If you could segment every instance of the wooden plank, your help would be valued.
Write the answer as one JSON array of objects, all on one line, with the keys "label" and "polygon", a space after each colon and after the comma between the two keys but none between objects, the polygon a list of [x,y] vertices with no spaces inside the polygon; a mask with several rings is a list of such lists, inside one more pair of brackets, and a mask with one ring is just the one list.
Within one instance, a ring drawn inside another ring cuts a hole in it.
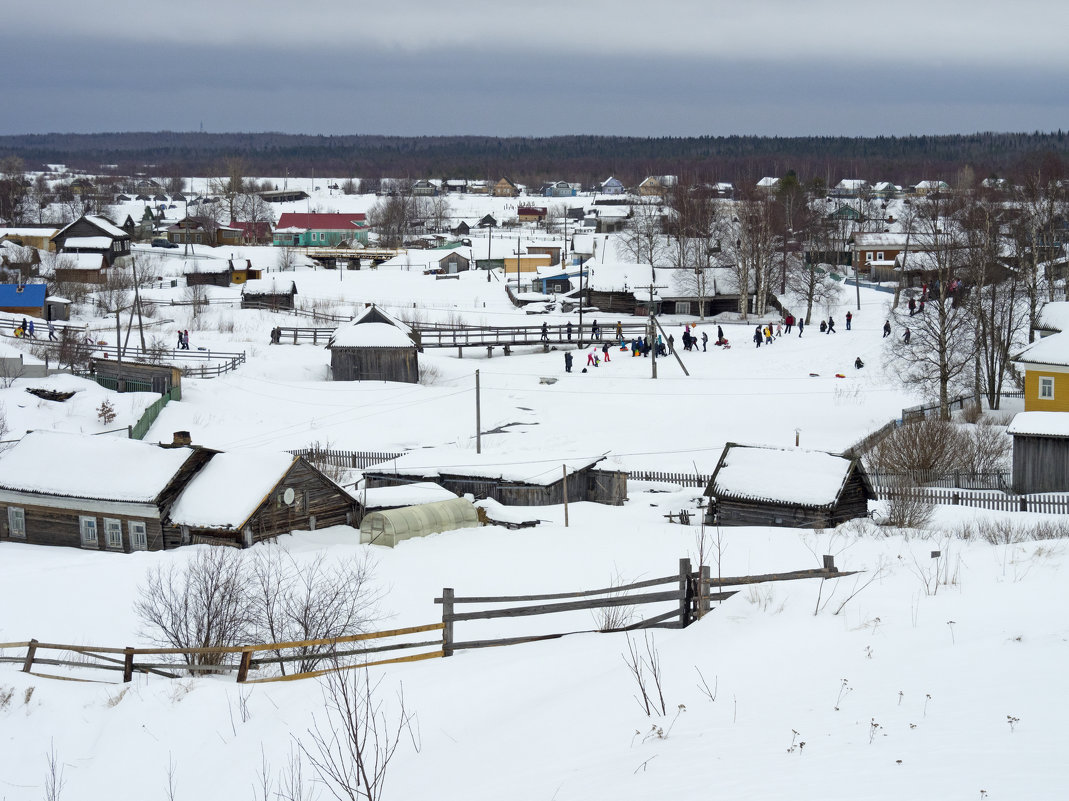
[{"label": "wooden plank", "polygon": [[453,614],[448,620],[456,621],[539,615],[562,612],[663,602],[679,602],[682,595],[678,589],[669,592],[651,593],[615,598],[594,599],[562,603],[479,611]]},{"label": "wooden plank", "polygon": [[249,649],[242,652],[236,680],[240,683],[244,683],[247,679],[248,673],[250,668],[250,664],[252,653]]},{"label": "wooden plank", "polygon": [[650,627],[656,624],[672,619],[678,619],[678,610],[671,610],[671,611],[655,616],[621,628],[610,630],[606,633],[617,632],[625,632]]},{"label": "wooden plank", "polygon": [[690,583],[691,563],[689,558],[684,557],[679,560],[679,592],[680,596],[679,603],[679,619],[681,627],[686,627],[690,621],[690,596],[689,591]]},{"label": "wooden plank", "polygon": [[269,677],[247,681],[247,684],[298,680],[308,678],[313,678],[331,673],[383,665],[419,661],[443,657],[443,651],[438,651],[364,663],[301,673],[275,677]]},{"label": "wooden plank", "polygon": [[852,575],[859,571],[842,572],[842,571],[829,572],[823,569],[807,570],[738,577],[720,578],[722,579],[712,578],[710,582],[711,586],[737,586],[768,582],[795,580],[811,578],[839,578]]},{"label": "wooden plank", "polygon": [[[453,597],[453,603],[504,603],[563,599],[587,597],[621,592],[677,582],[678,578],[678,574],[670,576],[595,590],[546,594],[515,596]],[[434,603],[442,603],[442,598],[435,598]]]},{"label": "wooden plank", "polygon": [[0,649],[15,648],[27,648],[30,644],[29,640],[22,642],[18,642],[0,643]]},{"label": "wooden plank", "polygon": [[22,672],[30,673],[33,663],[38,644],[37,640],[31,639],[27,646],[27,653],[24,660]]},{"label": "wooden plank", "polygon": [[452,620],[454,613],[454,588],[443,588],[442,598],[440,600],[443,606],[443,656],[448,657],[452,656],[454,651],[454,629]]},{"label": "wooden plank", "polygon": [[534,635],[519,637],[459,642],[453,644],[455,650],[463,650],[505,646],[556,639],[574,634],[591,633],[596,633],[593,629],[544,635]]},{"label": "wooden plank", "polygon": [[337,658],[367,654],[434,646],[441,646],[441,640],[433,640],[410,643],[403,643],[356,650],[337,652],[332,650],[299,655],[258,659],[251,660],[251,667],[268,664],[293,662],[311,658]]}]

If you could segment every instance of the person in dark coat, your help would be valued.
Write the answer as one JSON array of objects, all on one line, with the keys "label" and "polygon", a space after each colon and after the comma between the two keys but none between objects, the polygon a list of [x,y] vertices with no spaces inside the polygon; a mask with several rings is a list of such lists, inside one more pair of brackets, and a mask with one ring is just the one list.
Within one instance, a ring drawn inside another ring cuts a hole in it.
[{"label": "person in dark coat", "polygon": [[177,334],[177,344],[176,349],[183,349],[184,338],[182,330],[179,330]]},{"label": "person in dark coat", "polygon": [[909,328],[907,327],[904,332],[903,339],[904,344],[910,344],[911,338],[911,333]]},{"label": "person in dark coat", "polygon": [[592,323],[591,328],[591,332],[594,339],[600,339],[601,330],[595,318]]},{"label": "person in dark coat", "polygon": [[702,344],[702,351],[707,352],[708,333],[704,330],[701,338]]},{"label": "person in dark coat", "polygon": [[846,325],[846,330],[851,330],[851,323],[853,315],[849,310],[845,315]]},{"label": "person in dark coat", "polygon": [[717,328],[718,340],[718,344],[724,342],[724,335],[723,331],[722,326],[718,325]]},{"label": "person in dark coat", "polygon": [[570,342],[572,338],[572,324],[570,320],[567,324],[566,328],[567,338]]},{"label": "person in dark coat", "polygon": [[674,354],[674,336],[670,334],[668,337],[668,352],[667,350],[668,355]]},{"label": "person in dark coat", "polygon": [[828,334],[832,333],[836,333],[834,319],[829,315],[827,330]]},{"label": "person in dark coat", "polygon": [[570,373],[572,368],[573,362],[573,357],[571,351],[565,351],[564,355],[565,365],[566,372]]},{"label": "person in dark coat", "polygon": [[607,342],[602,345],[603,361],[607,363],[611,361],[609,353],[610,347],[609,343]]},{"label": "person in dark coat", "polygon": [[798,323],[799,339],[803,334],[804,330],[805,322],[804,318],[800,317],[798,319]]},{"label": "person in dark coat", "polygon": [[794,315],[788,314],[785,319],[785,333],[790,333],[795,321]]},{"label": "person in dark coat", "polygon": [[541,328],[541,341],[548,342],[549,337],[548,334],[548,324],[545,322],[543,322]]},{"label": "person in dark coat", "polygon": [[757,348],[761,348],[760,347],[763,341],[763,335],[760,324],[755,328],[755,332],[753,338],[755,342]]},{"label": "person in dark coat", "polygon": [[821,333],[827,333],[827,322],[823,320],[821,320],[820,324],[819,329]]},{"label": "person in dark coat", "polygon": [[912,316],[916,313],[916,301],[911,296],[908,302],[909,315]]},{"label": "person in dark coat", "polygon": [[855,369],[862,369],[864,366],[864,364],[860,357],[855,358]]},{"label": "person in dark coat", "polygon": [[883,337],[885,338],[891,334],[891,325],[888,319],[885,323],[883,327]]}]

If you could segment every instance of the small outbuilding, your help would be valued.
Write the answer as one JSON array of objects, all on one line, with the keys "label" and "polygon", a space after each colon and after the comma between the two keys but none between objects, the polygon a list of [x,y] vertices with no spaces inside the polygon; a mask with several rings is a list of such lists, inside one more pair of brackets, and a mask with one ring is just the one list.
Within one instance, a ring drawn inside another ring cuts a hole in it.
[{"label": "small outbuilding", "polygon": [[1056,411],[1025,411],[1017,414],[1006,431],[1013,437],[1013,453],[1012,486],[1014,492],[1020,494],[1069,491],[1069,413]]},{"label": "small outbuilding", "polygon": [[408,326],[372,305],[351,322],[335,331],[327,346],[331,353],[332,376],[334,381],[349,381],[372,380],[419,383],[418,349]]},{"label": "small outbuilding", "polygon": [[474,505],[467,498],[456,497],[451,499],[436,502],[372,512],[365,515],[360,525],[360,543],[365,544],[374,544],[394,547],[399,541],[457,529],[479,526],[478,513]]},{"label": "small outbuilding", "polygon": [[285,279],[275,276],[265,278],[247,280],[243,286],[241,297],[241,308],[264,308],[272,310],[293,310],[295,306],[294,300],[297,290],[295,282],[291,279]]},{"label": "small outbuilding", "polygon": [[811,528],[833,527],[848,520],[868,515],[868,501],[877,498],[859,460],[821,451],[741,445],[727,443],[704,494],[711,498],[709,514],[713,521],[723,525],[772,526]]}]

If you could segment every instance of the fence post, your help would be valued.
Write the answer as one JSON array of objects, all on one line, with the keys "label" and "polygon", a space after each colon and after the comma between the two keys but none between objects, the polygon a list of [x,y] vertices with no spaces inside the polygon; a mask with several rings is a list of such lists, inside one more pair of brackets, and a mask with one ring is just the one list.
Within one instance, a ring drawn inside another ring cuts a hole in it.
[{"label": "fence post", "polygon": [[953,505],[960,505],[960,494],[957,492],[953,492],[951,500]]},{"label": "fence post", "polygon": [[36,639],[31,639],[27,649],[27,654],[24,661],[22,672],[30,673],[32,667],[37,646],[39,641]]},{"label": "fence post", "polygon": [[1023,494],[1020,498],[1020,512],[1028,512],[1027,503],[1027,499]]},{"label": "fence post", "polygon": [[242,651],[236,679],[238,683],[243,683],[246,681],[250,667],[252,651],[247,649]]},{"label": "fence post", "polygon": [[707,565],[702,565],[700,578],[699,589],[700,607],[699,616],[703,617],[711,611],[711,566]]},{"label": "fence post", "polygon": [[679,614],[680,618],[680,627],[684,628],[688,626],[690,622],[690,594],[688,591],[690,584],[691,563],[689,558],[684,557],[679,560],[679,588],[681,593]]},{"label": "fence post", "polygon": [[443,624],[443,657],[449,657],[453,655],[453,644],[454,640],[453,633],[454,593],[454,588],[443,588],[442,595],[442,602],[443,610],[442,614]]},{"label": "fence post", "polygon": [[134,656],[132,647],[127,646],[124,650],[123,682],[128,683],[132,681],[132,678],[134,666]]},{"label": "fence post", "polygon": [[829,573],[833,573],[838,572],[834,562],[834,555],[823,555],[823,569]]}]

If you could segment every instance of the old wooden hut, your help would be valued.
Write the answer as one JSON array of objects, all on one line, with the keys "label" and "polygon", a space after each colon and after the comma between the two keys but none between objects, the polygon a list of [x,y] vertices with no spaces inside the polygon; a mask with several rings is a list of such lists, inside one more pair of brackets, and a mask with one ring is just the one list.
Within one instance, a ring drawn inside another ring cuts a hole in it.
[{"label": "old wooden hut", "polygon": [[163,448],[141,441],[109,436],[98,436],[48,431],[35,431],[28,434],[0,458],[0,540],[113,551],[158,550],[164,548],[163,519],[173,500],[192,476],[212,456],[209,450],[186,447]]},{"label": "old wooden hut", "polygon": [[331,353],[332,378],[336,381],[378,380],[417,383],[419,378],[418,349],[411,336],[411,330],[408,326],[372,305],[351,322],[335,331],[327,346]]},{"label": "old wooden hut", "polygon": [[98,358],[91,358],[89,368],[91,374],[96,377],[97,383],[120,392],[144,392],[149,391],[161,394],[173,393],[172,400],[179,400],[181,395],[181,382],[182,372],[180,368],[169,364],[156,364],[123,360],[121,364],[114,359]]},{"label": "old wooden hut", "polygon": [[296,283],[291,279],[286,279],[276,276],[246,281],[242,288],[241,303],[241,308],[265,308],[275,310],[283,309],[292,310],[295,305],[294,299],[297,292]]},{"label": "old wooden hut", "polygon": [[355,522],[355,501],[350,495],[303,458],[277,452],[233,452],[217,454],[188,482],[168,512],[164,527],[165,547],[200,543],[246,546],[296,530],[310,530]]},{"label": "old wooden hut", "polygon": [[723,525],[805,527],[833,527],[848,520],[868,515],[867,501],[876,497],[860,461],[821,451],[740,445],[727,443],[704,494],[712,499],[708,513],[713,520]]},{"label": "old wooden hut", "polygon": [[195,263],[194,269],[184,274],[188,286],[201,285],[210,285],[222,287],[227,287],[233,284],[244,284],[251,280],[261,279],[262,270],[253,268],[249,259],[229,259],[225,268],[207,266],[201,263]]},{"label": "old wooden hut", "polygon": [[491,498],[506,506],[543,506],[563,503],[566,495],[569,502],[584,501],[621,505],[627,498],[626,472],[606,468],[596,469],[602,458],[570,457],[549,460],[543,452],[532,453],[525,459],[522,454],[511,453],[507,456],[485,452],[478,454],[462,449],[437,448],[414,451],[393,461],[366,471],[364,475],[369,488],[393,486],[419,481],[431,481],[458,495],[471,494],[477,499]]},{"label": "old wooden hut", "polygon": [[1019,494],[1069,491],[1069,413],[1053,411],[1029,411],[1016,414],[1007,432],[1013,437],[1012,489]]},{"label": "old wooden hut", "polygon": [[76,253],[100,255],[109,267],[118,259],[130,255],[130,235],[107,219],[99,216],[86,215],[64,227],[52,237],[51,242],[59,253]]}]

